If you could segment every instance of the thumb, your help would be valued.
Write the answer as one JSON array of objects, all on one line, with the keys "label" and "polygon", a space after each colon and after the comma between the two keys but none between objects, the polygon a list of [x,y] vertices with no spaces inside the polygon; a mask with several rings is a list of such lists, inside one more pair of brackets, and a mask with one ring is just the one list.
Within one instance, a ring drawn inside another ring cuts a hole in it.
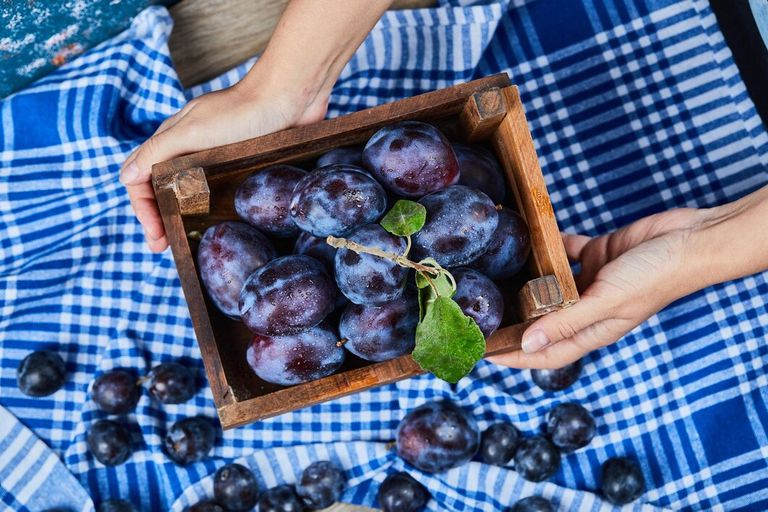
[{"label": "thumb", "polygon": [[589,297],[584,297],[580,301],[569,307],[548,314],[535,322],[527,328],[522,337],[522,351],[526,353],[534,353],[563,340],[570,339],[586,328],[606,318],[606,310],[598,304],[594,304],[599,300]]},{"label": "thumb", "polygon": [[158,131],[143,143],[126,161],[120,173],[120,182],[127,186],[135,185],[148,182],[151,176],[152,166],[156,163],[171,159],[177,156],[194,150],[192,138],[178,132],[175,126],[163,131]]}]

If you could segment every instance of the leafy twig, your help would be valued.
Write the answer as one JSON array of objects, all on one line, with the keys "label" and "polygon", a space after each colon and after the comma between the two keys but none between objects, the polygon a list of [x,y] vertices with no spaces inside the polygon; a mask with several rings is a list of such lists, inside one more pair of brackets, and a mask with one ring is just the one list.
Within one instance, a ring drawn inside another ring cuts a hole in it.
[{"label": "leafy twig", "polygon": [[393,261],[402,267],[411,268],[418,271],[436,276],[440,274],[440,270],[414,262],[403,256],[390,252],[381,250],[374,247],[365,246],[344,238],[339,238],[332,236],[328,236],[325,241],[334,248],[345,248],[359,254],[369,254]]}]

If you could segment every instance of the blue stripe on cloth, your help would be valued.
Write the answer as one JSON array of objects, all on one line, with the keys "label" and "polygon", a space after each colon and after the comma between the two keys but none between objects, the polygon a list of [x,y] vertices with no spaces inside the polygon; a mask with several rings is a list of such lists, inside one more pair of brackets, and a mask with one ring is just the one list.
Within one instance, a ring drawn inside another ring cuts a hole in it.
[{"label": "blue stripe on cloth", "polygon": [[84,511],[94,509],[86,491],[58,458],[35,434],[25,427],[4,407],[0,406],[0,489],[3,503],[10,510],[22,512],[33,512],[56,508],[62,510]]},{"label": "blue stripe on cloth", "polygon": [[[672,304],[616,344],[586,356],[581,380],[564,393],[547,393],[532,385],[529,373],[484,363],[453,387],[425,375],[223,433],[208,461],[179,469],[162,454],[161,439],[171,422],[190,415],[216,416],[208,386],[187,403],[160,407],[144,395],[127,422],[137,448],[127,464],[107,469],[88,455],[84,437],[91,422],[104,416],[89,402],[88,387],[96,374],[118,366],[142,372],[161,361],[182,359],[203,377],[201,361],[171,256],[147,254],[141,229],[116,178],[125,155],[190,98],[237,83],[253,60],[204,85],[182,92],[166,49],[170,20],[164,10],[153,7],[138,17],[131,29],[0,104],[0,402],[49,446],[96,502],[122,496],[145,510],[180,510],[211,492],[211,473],[232,459],[253,467],[263,487],[294,480],[309,461],[330,457],[342,465],[351,481],[344,500],[371,506],[385,473],[405,468],[432,491],[430,510],[500,510],[526,495],[537,493],[552,498],[562,510],[610,510],[596,495],[600,462],[613,455],[633,455],[641,462],[649,490],[632,509],[766,510],[768,393],[766,332],[768,285],[765,273],[712,287]],[[705,1],[643,0],[440,1],[438,8],[388,12],[344,70],[332,96],[328,115],[337,115],[504,70],[518,83],[559,223],[562,229],[597,235],[648,214],[679,206],[704,207],[731,201],[767,183],[768,139]],[[566,456],[553,481],[535,484],[521,480],[513,470],[473,463],[441,475],[428,475],[406,466],[387,446],[403,413],[427,400],[450,396],[476,415],[482,429],[498,420],[511,420],[526,434],[538,432],[548,409],[570,399],[586,404],[597,418],[597,436],[589,447]],[[31,349],[57,349],[71,374],[63,389],[50,397],[35,400],[19,394],[15,382],[16,366]],[[32,508],[13,491],[3,493],[0,510]],[[0,471],[24,471],[21,458],[12,454],[15,465],[0,465]]]}]

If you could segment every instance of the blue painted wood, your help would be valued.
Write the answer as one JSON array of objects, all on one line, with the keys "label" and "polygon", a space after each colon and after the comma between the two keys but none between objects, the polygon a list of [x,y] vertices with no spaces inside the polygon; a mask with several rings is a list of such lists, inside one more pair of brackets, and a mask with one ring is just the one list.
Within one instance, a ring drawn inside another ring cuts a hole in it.
[{"label": "blue painted wood", "polygon": [[81,53],[125,29],[136,14],[149,5],[175,3],[170,1],[134,0],[16,0],[0,2],[0,98],[7,96],[65,63]]}]

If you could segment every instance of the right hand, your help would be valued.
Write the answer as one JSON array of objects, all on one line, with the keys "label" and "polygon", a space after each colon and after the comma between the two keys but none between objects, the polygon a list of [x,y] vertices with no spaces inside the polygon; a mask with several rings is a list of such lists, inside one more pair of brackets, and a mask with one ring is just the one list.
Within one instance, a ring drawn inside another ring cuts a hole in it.
[{"label": "right hand", "polygon": [[121,168],[120,180],[126,187],[134,211],[143,228],[148,245],[153,252],[161,252],[167,248],[168,244],[151,182],[152,165],[175,157],[225,144],[241,141],[295,126],[319,121],[324,117],[327,107],[327,96],[314,97],[309,104],[276,94],[270,94],[267,89],[241,83],[224,90],[204,95],[191,101],[177,113],[164,121],[155,133],[129,156]]}]

